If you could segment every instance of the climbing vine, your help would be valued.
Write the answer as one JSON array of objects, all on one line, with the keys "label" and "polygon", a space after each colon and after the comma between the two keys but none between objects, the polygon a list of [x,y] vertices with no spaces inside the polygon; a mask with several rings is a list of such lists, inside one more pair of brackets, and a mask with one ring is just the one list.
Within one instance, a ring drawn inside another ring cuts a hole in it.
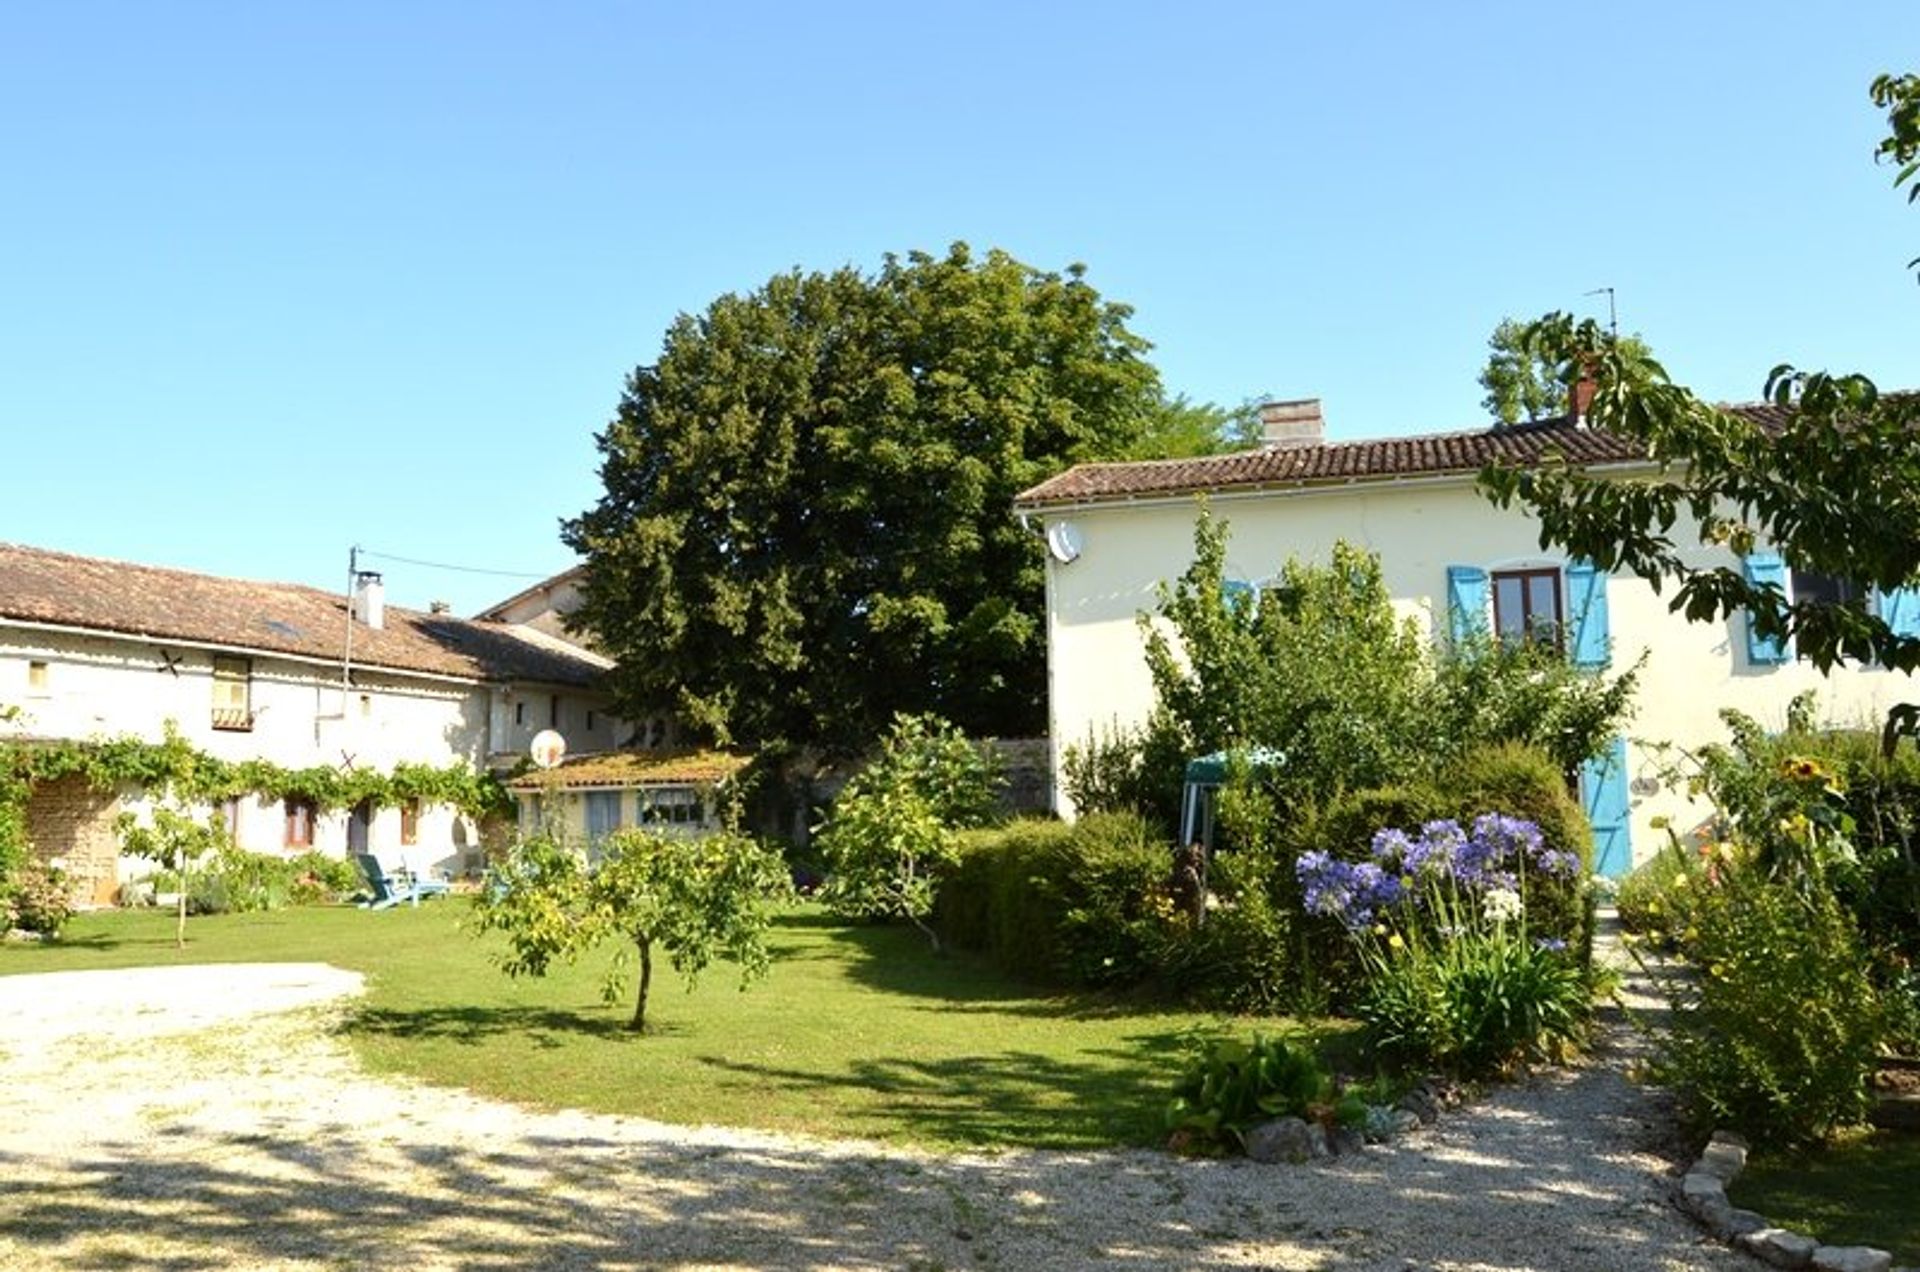
[{"label": "climbing vine", "polygon": [[194,748],[169,722],[159,743],[130,735],[87,741],[0,741],[0,881],[10,877],[28,854],[26,806],[35,784],[80,774],[95,790],[116,791],[129,787],[145,792],[170,792],[182,801],[213,803],[250,794],[268,798],[300,798],[312,801],[321,811],[335,811],[368,802],[379,808],[414,803],[447,805],[477,819],[511,812],[513,802],[499,779],[459,761],[443,767],[402,761],[386,775],[368,768],[319,766],[291,769],[263,760],[227,761]]}]

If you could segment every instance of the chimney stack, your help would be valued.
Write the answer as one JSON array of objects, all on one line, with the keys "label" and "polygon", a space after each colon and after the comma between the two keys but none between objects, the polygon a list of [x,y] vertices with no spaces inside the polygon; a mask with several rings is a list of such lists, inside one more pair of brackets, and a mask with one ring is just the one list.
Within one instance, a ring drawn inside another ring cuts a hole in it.
[{"label": "chimney stack", "polygon": [[1264,403],[1259,409],[1265,447],[1269,449],[1295,449],[1324,444],[1324,422],[1319,398]]},{"label": "chimney stack", "polygon": [[451,604],[446,600],[432,600],[429,606],[429,612],[434,615],[445,615],[451,612]]},{"label": "chimney stack", "polygon": [[384,626],[384,588],[381,574],[373,571],[361,571],[356,575],[353,602],[354,615],[371,630],[381,630]]},{"label": "chimney stack", "polygon": [[1585,428],[1597,387],[1591,368],[1583,366],[1570,390],[1569,412],[1576,427]]}]

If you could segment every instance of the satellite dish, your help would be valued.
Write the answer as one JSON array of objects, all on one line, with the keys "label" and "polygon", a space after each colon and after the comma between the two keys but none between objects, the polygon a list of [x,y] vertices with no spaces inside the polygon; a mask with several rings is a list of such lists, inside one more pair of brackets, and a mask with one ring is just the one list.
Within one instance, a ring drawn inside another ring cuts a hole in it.
[{"label": "satellite dish", "polygon": [[552,729],[544,729],[535,735],[530,744],[529,752],[534,764],[542,769],[552,769],[561,761],[566,751],[566,744],[562,734]]},{"label": "satellite dish", "polygon": [[1046,538],[1048,550],[1053,559],[1064,565],[1071,563],[1079,557],[1083,548],[1083,534],[1073,522],[1063,520],[1052,523],[1047,529]]}]

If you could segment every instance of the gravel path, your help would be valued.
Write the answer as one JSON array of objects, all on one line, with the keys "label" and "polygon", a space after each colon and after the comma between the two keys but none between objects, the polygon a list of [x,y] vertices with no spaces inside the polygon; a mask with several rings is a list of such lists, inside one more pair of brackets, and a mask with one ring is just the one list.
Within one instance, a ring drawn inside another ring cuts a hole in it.
[{"label": "gravel path", "polygon": [[1391,1147],[1309,1168],[1187,1161],[1142,1151],[949,1156],[578,1113],[543,1113],[364,1074],[331,1028],[359,987],[357,976],[321,965],[228,965],[0,978],[0,1268],[933,1268],[1064,1269],[1077,1267],[1498,1270],[1749,1269],[1759,1265],[1705,1241],[1671,1205],[1673,1155],[1662,1101],[1622,1077],[1638,1040],[1616,1019],[1590,1065],[1504,1090]]}]

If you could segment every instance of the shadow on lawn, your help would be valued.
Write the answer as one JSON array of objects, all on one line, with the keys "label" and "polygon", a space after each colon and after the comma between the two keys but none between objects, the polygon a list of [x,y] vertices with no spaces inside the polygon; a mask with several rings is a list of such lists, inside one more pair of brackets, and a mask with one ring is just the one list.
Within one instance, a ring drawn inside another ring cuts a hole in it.
[{"label": "shadow on lawn", "polygon": [[[341,1026],[341,1032],[352,1035],[413,1039],[435,1039],[475,1045],[506,1035],[525,1040],[540,1049],[556,1049],[566,1045],[566,1037],[593,1037],[612,1040],[631,1037],[624,1015],[593,1014],[598,1006],[567,1009],[535,1007],[494,1007],[451,1005],[411,1008],[363,1008],[351,1015]],[[679,1032],[680,1026],[650,1022],[647,1033],[652,1037]]]}]

